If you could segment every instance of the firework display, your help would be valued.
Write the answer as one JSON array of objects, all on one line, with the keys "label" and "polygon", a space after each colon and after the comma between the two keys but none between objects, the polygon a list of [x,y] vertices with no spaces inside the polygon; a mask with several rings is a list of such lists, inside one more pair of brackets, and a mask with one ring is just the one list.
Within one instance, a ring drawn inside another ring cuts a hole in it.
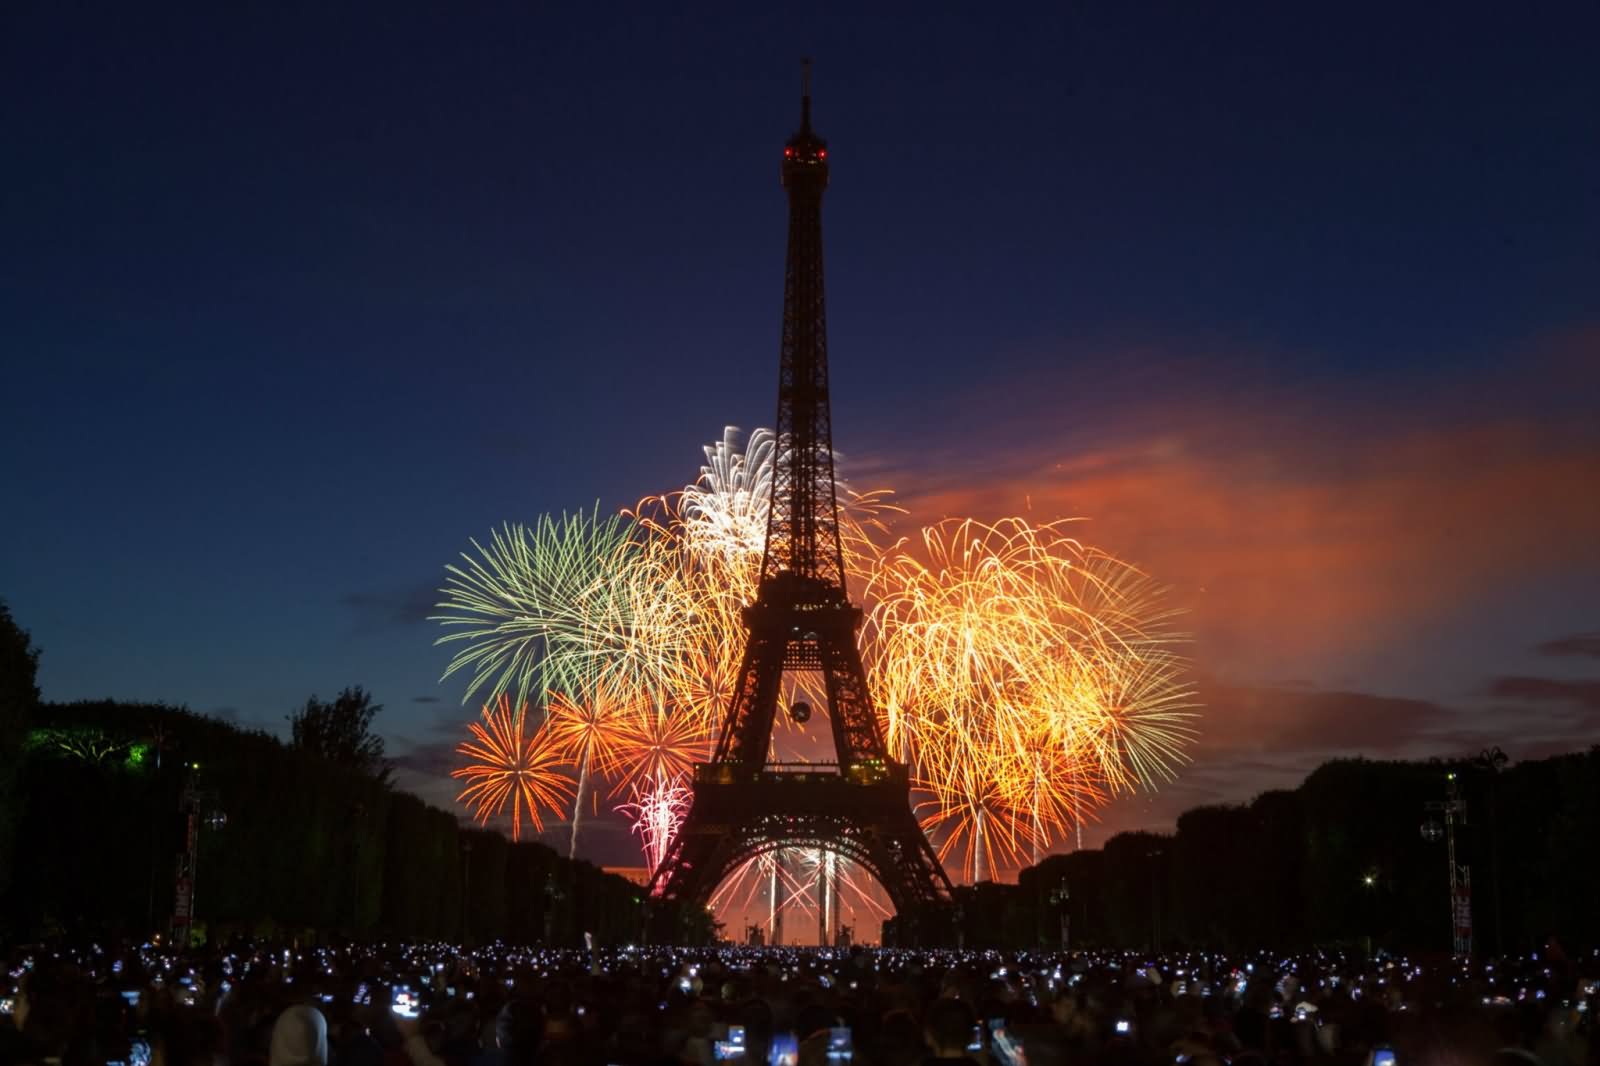
[{"label": "firework display", "polygon": [[429,616],[450,630],[437,643],[463,643],[444,672],[444,679],[467,669],[472,673],[461,702],[466,703],[487,685],[486,701],[507,694],[518,709],[550,691],[569,691],[585,678],[627,667],[627,657],[616,655],[610,631],[630,607],[612,577],[628,568],[633,547],[628,523],[620,516],[601,517],[596,513],[543,517],[531,527],[508,524],[492,533],[488,547],[472,540],[474,554],[462,553],[463,565],[449,565],[439,615]]},{"label": "firework display", "polygon": [[527,716],[504,695],[496,703],[485,706],[482,721],[467,725],[472,738],[458,746],[457,753],[472,761],[452,772],[452,777],[469,782],[458,797],[481,826],[510,808],[513,840],[519,840],[524,812],[538,830],[544,829],[540,809],[547,807],[558,813],[573,788],[564,770],[562,748],[543,726],[527,736]]},{"label": "firework display", "polygon": [[[841,532],[852,589],[868,613],[861,644],[890,753],[910,766],[919,816],[948,868],[970,881],[996,878],[1042,857],[1115,797],[1170,780],[1194,734],[1195,707],[1179,632],[1161,586],[1133,567],[1078,541],[1069,522],[948,520],[891,543],[887,523],[899,511],[882,492],[857,493],[840,483]],[[646,862],[654,869],[688,807],[691,765],[708,757],[737,678],[745,642],[740,612],[756,595],[778,443],[769,431],[756,430],[743,442],[731,427],[705,451],[699,479],[677,492],[646,499],[620,516],[546,516],[530,527],[507,525],[449,569],[438,620],[450,630],[439,641],[461,643],[444,676],[469,672],[468,697],[487,687],[501,717],[525,695],[545,718],[537,733],[544,807],[571,798],[573,851],[585,797],[603,777],[640,839]],[[717,891],[718,904],[765,899],[770,908],[827,905],[848,893],[871,912],[883,912],[864,874],[838,855],[792,849],[753,858]],[[827,762],[832,758],[829,728],[821,712],[811,726],[794,725],[774,740],[774,759]],[[827,701],[804,673],[784,678],[791,697],[825,709]],[[480,822],[504,807],[511,792],[480,790],[470,798]],[[538,826],[537,804],[524,804]]]},{"label": "firework display", "polygon": [[1194,708],[1171,612],[1161,607],[1162,589],[1139,571],[1068,536],[1068,522],[1033,525],[1019,517],[992,524],[952,520],[924,530],[916,551],[902,544],[884,555],[869,587],[870,631],[864,645],[891,753],[914,768],[914,786],[926,795],[924,824],[941,847],[941,860],[958,853],[966,876],[975,881],[1040,854],[1112,796],[1169,779],[1193,731]]}]

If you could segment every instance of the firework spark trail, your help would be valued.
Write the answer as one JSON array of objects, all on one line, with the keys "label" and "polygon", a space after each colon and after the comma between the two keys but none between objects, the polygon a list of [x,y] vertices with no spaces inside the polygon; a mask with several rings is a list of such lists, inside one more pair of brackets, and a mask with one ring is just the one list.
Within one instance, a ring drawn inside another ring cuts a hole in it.
[{"label": "firework spark trail", "polygon": [[562,757],[560,746],[542,726],[529,737],[524,731],[527,723],[523,708],[513,706],[507,697],[501,696],[497,703],[484,706],[483,721],[468,724],[473,739],[459,745],[456,752],[474,761],[453,771],[451,776],[469,782],[456,799],[469,807],[480,827],[511,806],[513,841],[519,840],[524,809],[539,832],[543,830],[541,808],[547,807],[557,815],[572,792],[571,780],[561,771]]}]

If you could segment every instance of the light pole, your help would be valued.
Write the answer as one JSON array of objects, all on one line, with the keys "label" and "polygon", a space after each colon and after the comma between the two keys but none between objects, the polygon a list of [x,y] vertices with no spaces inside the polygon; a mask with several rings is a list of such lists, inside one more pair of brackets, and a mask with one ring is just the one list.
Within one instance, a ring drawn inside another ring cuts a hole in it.
[{"label": "light pole", "polygon": [[1164,853],[1162,849],[1153,849],[1147,854],[1150,861],[1151,880],[1152,934],[1152,952],[1159,952],[1161,940],[1159,885],[1159,860]]},{"label": "light pole", "polygon": [[173,942],[181,949],[188,949],[195,916],[195,887],[201,827],[219,831],[227,825],[227,815],[217,808],[215,794],[201,790],[198,777],[200,763],[188,763],[189,774],[180,798],[180,810],[184,817],[184,835],[183,850],[178,854],[171,935]]},{"label": "light pole", "polygon": [[1063,951],[1070,951],[1070,891],[1067,878],[1063,876],[1049,894],[1049,901],[1058,912],[1060,944]]},{"label": "light pole", "polygon": [[470,878],[472,842],[470,837],[463,837],[461,844],[461,849],[463,857],[463,883],[461,925],[463,945],[470,944]]},{"label": "light pole", "polygon": [[1372,942],[1373,938],[1370,930],[1375,923],[1375,898],[1378,881],[1378,872],[1374,869],[1367,872],[1362,876],[1362,883],[1365,889],[1366,909],[1366,921],[1369,931],[1365,936],[1366,946],[1366,954],[1369,960],[1372,956]]},{"label": "light pole", "polygon": [[1422,827],[1423,838],[1435,844],[1442,836],[1446,844],[1449,894],[1449,910],[1453,952],[1457,955],[1470,955],[1472,951],[1471,885],[1469,865],[1457,863],[1455,833],[1458,817],[1461,824],[1466,825],[1466,801],[1460,798],[1457,772],[1451,771],[1446,774],[1446,798],[1441,801],[1430,801],[1425,804],[1426,811],[1442,813],[1444,821],[1442,832],[1437,822],[1430,819]]},{"label": "light pole", "polygon": [[1509,761],[1507,754],[1497,745],[1480,752],[1477,762],[1478,767],[1489,772],[1489,841],[1491,876],[1491,888],[1493,893],[1494,949],[1497,956],[1504,951],[1502,922],[1497,812],[1497,796],[1499,776]]}]

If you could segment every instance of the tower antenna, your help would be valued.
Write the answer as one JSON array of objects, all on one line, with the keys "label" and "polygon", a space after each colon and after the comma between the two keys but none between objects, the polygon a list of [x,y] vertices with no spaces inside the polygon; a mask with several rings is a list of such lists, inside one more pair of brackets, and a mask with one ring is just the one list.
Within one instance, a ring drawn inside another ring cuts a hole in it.
[{"label": "tower antenna", "polygon": [[801,60],[802,70],[802,130],[810,131],[810,119],[811,99],[810,88],[812,59],[804,56]]}]

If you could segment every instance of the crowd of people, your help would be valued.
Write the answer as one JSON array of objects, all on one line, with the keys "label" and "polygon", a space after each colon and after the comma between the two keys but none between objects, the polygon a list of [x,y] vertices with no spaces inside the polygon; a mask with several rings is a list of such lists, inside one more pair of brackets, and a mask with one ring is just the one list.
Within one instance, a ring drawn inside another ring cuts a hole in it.
[{"label": "crowd of people", "polygon": [[1590,1038],[1600,953],[1570,959],[1557,950],[1497,961],[1340,955],[1254,955],[855,949],[626,947],[588,951],[421,945],[318,947],[243,945],[182,953],[154,945],[92,944],[77,950],[33,945],[10,952],[0,1031],[0,1063],[145,1066],[645,1066],[915,1066],[938,1058],[943,1066],[1050,1066],[1080,1063],[1274,1064],[1327,1062],[1387,1066],[1542,1063],[1548,1066],[1600,1064],[1600,1042]]}]

